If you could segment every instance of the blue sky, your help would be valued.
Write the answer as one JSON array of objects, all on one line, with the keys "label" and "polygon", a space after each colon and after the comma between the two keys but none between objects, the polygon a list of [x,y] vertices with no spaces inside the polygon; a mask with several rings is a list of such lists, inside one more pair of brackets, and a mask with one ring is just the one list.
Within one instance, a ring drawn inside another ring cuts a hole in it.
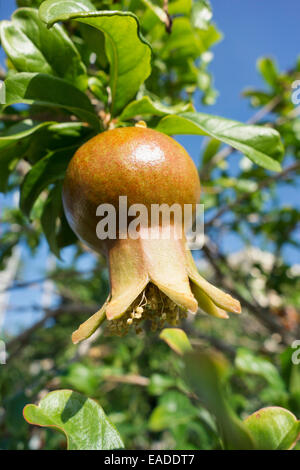
[{"label": "blue sky", "polygon": [[[215,56],[210,68],[215,78],[215,86],[219,92],[218,100],[214,106],[205,109],[196,103],[198,109],[213,114],[239,120],[245,122],[253,113],[246,100],[241,98],[241,91],[248,86],[260,87],[264,86],[256,70],[256,62],[259,57],[267,55],[277,59],[280,69],[287,69],[293,66],[299,53],[300,35],[299,23],[300,13],[300,2],[292,0],[211,0],[214,12],[214,20],[224,35],[224,40],[213,49]],[[23,260],[24,270],[22,274],[25,279],[36,279],[42,275],[45,266],[40,260],[46,260],[47,246],[43,244],[36,259],[32,259],[25,251]],[[202,140],[196,136],[185,136],[178,139],[185,147],[197,163],[201,150]],[[14,291],[13,299],[14,305],[24,306],[31,304],[40,294],[40,289],[30,290],[25,291]],[[300,190],[285,187],[281,192],[281,204],[295,204],[299,199],[296,192]],[[0,19],[8,19],[15,8],[15,0],[0,0]],[[235,244],[235,249],[239,248],[235,239],[227,237],[224,248],[231,251]],[[31,321],[32,313],[30,309],[22,315],[22,325]],[[296,262],[300,262],[299,253],[292,251],[286,254]],[[20,314],[10,315],[10,324],[16,322],[20,325]],[[230,164],[234,167],[239,157],[235,155],[230,159]],[[4,54],[0,49],[0,64],[4,64]],[[0,209],[3,204],[3,198],[0,194]]]}]

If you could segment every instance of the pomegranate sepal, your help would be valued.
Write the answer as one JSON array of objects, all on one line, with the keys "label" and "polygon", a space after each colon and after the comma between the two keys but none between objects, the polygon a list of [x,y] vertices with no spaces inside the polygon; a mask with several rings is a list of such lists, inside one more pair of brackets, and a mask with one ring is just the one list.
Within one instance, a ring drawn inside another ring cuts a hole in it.
[{"label": "pomegranate sepal", "polygon": [[129,237],[128,238],[115,240],[111,243],[108,249],[108,260],[110,272],[111,300],[108,305],[106,311],[107,320],[114,320],[120,318],[146,287],[149,281],[149,278],[140,241],[139,239],[133,239]]},{"label": "pomegranate sepal", "polygon": [[99,311],[98,311],[87,320],[79,326],[77,330],[73,332],[72,337],[72,343],[76,344],[88,338],[96,331],[106,318],[106,310],[110,297],[110,295]]},{"label": "pomegranate sepal", "polygon": [[191,254],[189,250],[186,251],[187,268],[190,280],[195,284],[209,297],[216,306],[223,310],[237,314],[241,313],[241,309],[240,302],[232,297],[232,296],[222,291],[211,284],[206,280],[199,274],[194,261]]},{"label": "pomegranate sepal", "polygon": [[[142,230],[141,244],[143,249],[144,259],[151,282],[155,285],[178,306],[195,314],[198,308],[197,302],[192,293],[185,264],[185,248],[183,239],[173,237],[176,233],[176,228],[172,225],[169,227],[160,228],[159,233],[160,237],[157,239],[151,239],[146,236],[145,230]],[[168,239],[166,236],[166,232],[172,234]]]},{"label": "pomegranate sepal", "polygon": [[227,319],[229,318],[228,314],[222,309],[216,306],[210,298],[206,295],[204,291],[200,289],[198,285],[192,282],[191,283],[191,289],[198,303],[198,306],[200,310],[209,315],[216,317],[216,318]]}]

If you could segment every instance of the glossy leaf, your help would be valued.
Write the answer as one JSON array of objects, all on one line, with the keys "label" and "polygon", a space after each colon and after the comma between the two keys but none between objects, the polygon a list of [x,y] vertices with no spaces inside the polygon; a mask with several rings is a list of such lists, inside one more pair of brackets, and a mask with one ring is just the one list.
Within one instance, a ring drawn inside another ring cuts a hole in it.
[{"label": "glossy leaf", "polygon": [[44,398],[40,402],[38,406],[30,404],[25,407],[23,412],[25,420],[32,424],[45,427],[55,428],[63,432],[66,436],[69,450],[108,450],[119,449],[124,447],[122,440],[118,432],[106,416],[100,405],[93,400],[70,390],[60,390],[51,392]]},{"label": "glossy leaf", "polygon": [[86,70],[78,52],[71,40],[60,25],[55,25],[50,31],[40,18],[36,9],[28,8],[22,8],[13,13],[11,21],[1,21],[0,28],[1,42],[4,49],[15,69],[19,72],[36,72],[54,75],[65,79],[73,84],[75,84],[82,88],[87,84]]},{"label": "glossy leaf", "polygon": [[177,354],[182,355],[192,349],[191,345],[188,338],[186,334],[182,329],[176,328],[164,328],[160,334],[160,338],[168,344],[170,348],[174,350]]},{"label": "glossy leaf", "polygon": [[161,103],[157,101],[153,101],[149,96],[145,96],[140,99],[133,101],[127,105],[120,116],[120,120],[126,120],[132,118],[136,116],[148,116],[146,115],[164,116],[170,114],[175,114],[193,110],[193,105],[189,103],[180,103],[176,105],[172,106],[166,106]]},{"label": "glossy leaf", "polygon": [[287,450],[292,448],[300,436],[300,423],[290,411],[280,407],[268,407],[257,411],[248,417],[244,422],[244,423],[249,430],[255,442],[255,449],[262,450]]},{"label": "glossy leaf", "polygon": [[48,26],[52,26],[55,22],[59,21],[73,19],[91,26],[101,31],[105,36],[105,44],[106,52],[110,65],[110,84],[112,100],[111,107],[112,114],[116,115],[136,94],[140,86],[150,74],[151,49],[149,45],[140,33],[138,20],[136,16],[130,12],[110,11],[102,11],[98,12],[94,11],[87,12],[88,7],[88,3],[70,0],[67,2],[61,2],[57,0],[46,0],[41,6],[39,12],[42,20],[46,22]]},{"label": "glossy leaf", "polygon": [[190,134],[207,135],[221,141],[230,146],[238,150],[249,158],[255,163],[267,169],[275,171],[280,171],[281,167],[277,160],[281,158],[283,151],[283,147],[278,132],[270,128],[252,125],[245,125],[241,123],[223,118],[201,113],[185,113],[177,115],[163,117],[156,129],[169,135]]},{"label": "glossy leaf", "polygon": [[22,103],[30,105],[36,105],[48,107],[61,108],[65,109],[79,117],[83,121],[87,122],[96,129],[100,131],[100,122],[88,97],[74,86],[62,79],[50,75],[35,73],[29,73],[23,72],[9,76],[5,81],[6,89],[6,106]]},{"label": "glossy leaf", "polygon": [[[40,7],[39,13],[42,19],[47,23],[51,23],[53,17],[56,17],[62,14],[61,0],[53,0],[49,1],[43,1],[44,5]],[[64,8],[66,17],[72,12],[85,12],[94,11],[95,8],[92,2],[88,0],[68,0],[64,2]]]},{"label": "glossy leaf", "polygon": [[54,182],[63,180],[67,166],[69,162],[76,150],[78,146],[72,146],[70,147],[64,148],[51,152],[35,164],[27,174],[25,177],[21,187],[20,204],[21,209],[23,210],[25,214],[29,215],[34,204],[37,198],[44,189],[50,184],[54,183]]}]

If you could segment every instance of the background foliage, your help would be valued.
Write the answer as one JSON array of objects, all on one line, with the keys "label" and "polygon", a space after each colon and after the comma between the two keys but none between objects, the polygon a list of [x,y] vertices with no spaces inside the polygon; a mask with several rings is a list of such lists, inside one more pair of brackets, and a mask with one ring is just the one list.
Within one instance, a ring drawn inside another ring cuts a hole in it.
[{"label": "background foliage", "polygon": [[[291,85],[300,75],[299,61],[290,71],[280,71],[270,58],[261,58],[257,67],[265,82],[264,90],[248,89],[243,93],[254,109],[253,121],[247,125],[210,116],[208,107],[217,97],[208,67],[212,57],[211,49],[222,37],[212,18],[211,7],[207,1],[174,0],[167,3],[132,0],[79,1],[82,10],[106,10],[96,17],[74,15],[70,18],[63,2],[52,1],[54,16],[50,15],[46,2],[38,13],[41,0],[18,0],[19,10],[9,19],[0,23],[1,44],[7,55],[7,71],[0,71],[6,85],[6,103],[1,110],[0,161],[0,190],[7,193],[8,206],[1,214],[0,264],[6,273],[17,247],[26,245],[35,253],[45,236],[52,254],[64,257],[64,248],[72,246],[70,263],[55,265],[45,276],[55,284],[56,302],[48,307],[34,304],[33,309],[44,313],[37,322],[17,335],[3,334],[8,352],[7,366],[1,366],[0,385],[0,447],[10,449],[37,448],[58,449],[66,447],[64,437],[50,430],[30,427],[22,417],[24,404],[37,401],[49,391],[68,388],[97,400],[120,432],[126,448],[214,449],[220,447],[220,439],[211,410],[192,396],[183,378],[184,358],[175,355],[156,334],[130,335],[121,340],[100,335],[78,347],[71,344],[70,333],[103,303],[108,291],[107,270],[103,259],[97,258],[76,240],[63,215],[60,194],[65,168],[78,146],[98,132],[114,126],[132,125],[142,117],[149,126],[170,134],[199,134],[206,138],[198,165],[203,188],[202,200],[206,209],[206,245],[196,256],[201,270],[242,302],[243,316],[223,322],[200,315],[182,325],[193,344],[212,354],[217,350],[227,357],[226,385],[230,406],[242,419],[263,406],[283,406],[300,417],[300,368],[291,362],[292,342],[299,337],[300,267],[287,261],[284,255],[287,245],[299,249],[299,211],[297,206],[281,207],[278,203],[278,191],[282,185],[299,185],[300,154],[298,113],[291,101]],[[242,240],[246,248],[241,253],[228,255],[221,251],[222,239],[231,232]],[[235,173],[227,163],[228,156],[240,150],[245,156]],[[23,286],[21,264],[15,279],[7,287],[12,291]],[[15,207],[12,196],[20,190],[20,205]],[[51,23],[61,20],[48,30],[44,21]],[[253,239],[259,240],[259,247],[253,247]],[[199,106],[199,95],[202,113],[195,113]]]}]

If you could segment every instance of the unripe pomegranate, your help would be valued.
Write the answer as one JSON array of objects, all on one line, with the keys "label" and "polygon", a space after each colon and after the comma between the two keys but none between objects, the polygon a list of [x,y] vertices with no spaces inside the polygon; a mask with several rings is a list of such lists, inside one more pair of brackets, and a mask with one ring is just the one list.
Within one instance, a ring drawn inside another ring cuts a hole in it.
[{"label": "unripe pomegranate", "polygon": [[[132,325],[139,332],[139,323],[146,319],[151,321],[153,331],[167,322],[174,325],[189,312],[196,313],[199,307],[202,311],[220,318],[228,318],[226,311],[240,312],[239,302],[210,284],[198,272],[190,252],[187,247],[182,228],[174,217],[170,219],[168,228],[162,224],[161,219],[156,220],[157,227],[153,227],[153,219],[143,219],[138,228],[138,238],[132,238],[128,233],[128,226],[122,227],[119,221],[119,196],[126,196],[128,208],[134,204],[144,204],[149,214],[154,204],[181,205],[190,204],[194,209],[200,198],[200,183],[197,170],[192,160],[182,146],[169,136],[148,128],[140,124],[135,127],[119,128],[101,133],[87,142],[78,149],[68,166],[63,187],[63,202],[66,216],[72,229],[80,239],[96,251],[106,255],[109,264],[111,292],[103,307],[79,327],[73,334],[72,339],[76,343],[90,336],[105,319],[109,320],[109,328],[112,333],[124,335]],[[103,204],[110,204],[115,209],[117,222],[116,239],[99,239],[96,230],[100,219],[96,209]],[[156,238],[151,237],[151,232],[154,228],[158,230]]]}]

